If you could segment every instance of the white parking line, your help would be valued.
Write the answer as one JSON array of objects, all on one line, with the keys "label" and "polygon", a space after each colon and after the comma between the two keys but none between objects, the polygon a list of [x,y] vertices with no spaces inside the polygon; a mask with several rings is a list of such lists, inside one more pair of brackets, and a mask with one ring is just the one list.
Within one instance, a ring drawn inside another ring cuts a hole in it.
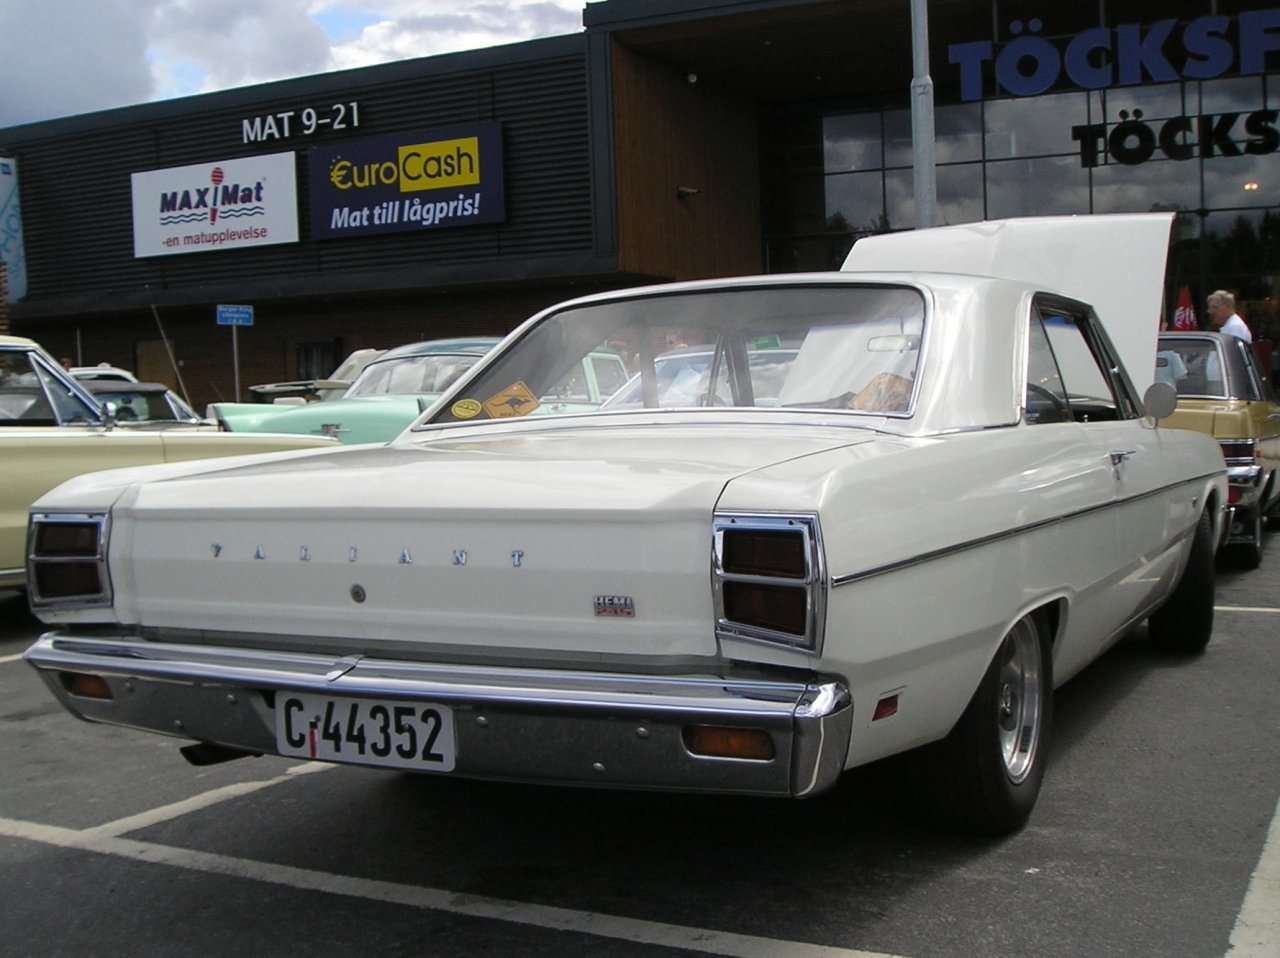
[{"label": "white parking line", "polygon": [[[266,780],[231,784],[184,800],[79,831],[0,817],[0,835],[143,862],[327,893],[516,924],[655,945],[732,958],[902,958],[894,955],[738,934],[480,896],[460,894],[447,890],[353,877],[122,838],[124,834],[218,804],[284,782],[296,776],[340,767],[316,762],[291,767],[281,775]],[[1260,858],[1251,879],[1231,936],[1226,958],[1273,958],[1280,953],[1280,808],[1278,804]],[[1280,607],[1214,606],[1218,612],[1279,613]],[[22,659],[20,653],[0,657],[0,666]]]},{"label": "white parking line", "polygon": [[[307,774],[339,767],[315,762],[291,767],[284,774],[266,780],[234,784],[82,831],[0,817],[0,835],[115,857],[291,887],[461,915],[736,958],[902,958],[894,955],[738,934],[480,896],[460,894],[447,890],[348,876],[122,838],[122,834],[199,810]],[[1280,953],[1280,807],[1278,803],[1257,867],[1252,876],[1232,933],[1226,958],[1272,958]]]},{"label": "white parking line", "polygon": [[0,835],[148,863],[263,882],[299,889],[390,903],[475,918],[486,919],[735,958],[901,958],[893,955],[737,934],[454,892],[446,890],[354,877],[150,843],[86,831],[79,831],[0,817]]},{"label": "white parking line", "polygon": [[184,800],[86,829],[80,834],[92,836],[118,836],[196,811],[211,807],[221,802],[240,797],[283,782],[299,775],[328,770],[339,767],[330,763],[312,762],[288,768],[284,774],[270,779],[232,784],[208,791]]},{"label": "white parking line", "polygon": [[1272,958],[1280,953],[1280,804],[1278,804],[1258,865],[1252,877],[1230,939],[1229,958]]}]

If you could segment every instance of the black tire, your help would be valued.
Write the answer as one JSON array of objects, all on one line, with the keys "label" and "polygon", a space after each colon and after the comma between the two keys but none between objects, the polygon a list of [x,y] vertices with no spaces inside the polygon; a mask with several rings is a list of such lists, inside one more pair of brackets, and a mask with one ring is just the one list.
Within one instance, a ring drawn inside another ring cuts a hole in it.
[{"label": "black tire", "polygon": [[1021,618],[1004,638],[964,713],[946,738],[907,755],[912,802],[925,819],[949,831],[972,835],[999,836],[1014,832],[1026,823],[1036,802],[1044,775],[1052,713],[1051,647],[1047,624],[1040,615]]},{"label": "black tire", "polygon": [[1199,518],[1186,568],[1169,599],[1148,620],[1148,633],[1151,643],[1160,650],[1173,653],[1196,654],[1203,652],[1211,638],[1214,618],[1215,584],[1214,556],[1216,552],[1211,518],[1207,510]]},{"label": "black tire", "polygon": [[1251,570],[1257,568],[1261,565],[1263,553],[1263,522],[1260,512],[1245,520],[1244,524],[1248,527],[1250,534],[1249,541],[1233,543],[1226,548],[1226,556],[1235,567]]}]

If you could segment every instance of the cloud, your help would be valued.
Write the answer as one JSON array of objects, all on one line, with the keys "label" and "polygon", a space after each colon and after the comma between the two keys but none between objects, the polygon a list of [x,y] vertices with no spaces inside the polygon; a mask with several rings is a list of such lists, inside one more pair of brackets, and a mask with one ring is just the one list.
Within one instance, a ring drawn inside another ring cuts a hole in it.
[{"label": "cloud", "polygon": [[584,0],[205,0],[0,0],[0,127],[334,70],[579,32]]},{"label": "cloud", "polygon": [[[308,0],[215,0],[172,0],[159,5],[152,26],[152,68],[160,95],[211,91],[332,70],[334,65],[329,39],[323,27],[309,16]],[[178,75],[181,65],[193,65],[204,74],[200,89],[170,88],[169,79]]]},{"label": "cloud", "polygon": [[0,0],[0,117],[0,127],[150,100],[155,89],[146,51],[154,9],[162,0],[97,0],[91,4],[73,0]]},{"label": "cloud", "polygon": [[480,48],[538,37],[580,32],[582,3],[577,0],[526,2],[454,2],[450,0],[369,0],[364,4],[348,3],[347,8],[361,7],[386,13],[382,19],[365,27],[355,39],[334,45],[334,56],[339,68],[355,67],[401,59]]}]

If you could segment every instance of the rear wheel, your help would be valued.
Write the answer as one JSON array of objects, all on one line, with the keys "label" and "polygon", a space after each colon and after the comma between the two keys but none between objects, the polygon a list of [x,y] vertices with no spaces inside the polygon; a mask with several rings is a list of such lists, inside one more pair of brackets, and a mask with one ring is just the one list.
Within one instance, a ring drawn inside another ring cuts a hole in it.
[{"label": "rear wheel", "polygon": [[1215,547],[1211,517],[1207,510],[1199,518],[1186,568],[1173,593],[1163,606],[1148,618],[1148,632],[1151,642],[1161,650],[1180,653],[1200,653],[1206,648],[1212,633],[1215,593],[1214,561]]},{"label": "rear wheel", "polygon": [[1005,637],[964,713],[948,737],[909,755],[913,800],[923,815],[948,830],[980,835],[1001,835],[1015,831],[1026,823],[1037,799],[1044,773],[1052,707],[1051,657],[1047,626],[1042,617],[1035,614],[1019,620]]}]

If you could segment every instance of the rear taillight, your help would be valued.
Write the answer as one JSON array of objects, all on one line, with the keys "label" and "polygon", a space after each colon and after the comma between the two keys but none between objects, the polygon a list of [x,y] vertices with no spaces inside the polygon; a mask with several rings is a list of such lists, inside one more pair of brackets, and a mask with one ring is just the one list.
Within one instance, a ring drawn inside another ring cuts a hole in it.
[{"label": "rear taillight", "polygon": [[32,513],[28,536],[27,569],[31,604],[36,609],[53,607],[72,608],[110,605],[111,596],[106,564],[108,517],[103,513],[88,514]]},{"label": "rear taillight", "polygon": [[714,526],[714,580],[718,635],[724,638],[741,638],[815,652],[820,651],[825,593],[822,552],[817,516],[805,515],[718,514]]}]

